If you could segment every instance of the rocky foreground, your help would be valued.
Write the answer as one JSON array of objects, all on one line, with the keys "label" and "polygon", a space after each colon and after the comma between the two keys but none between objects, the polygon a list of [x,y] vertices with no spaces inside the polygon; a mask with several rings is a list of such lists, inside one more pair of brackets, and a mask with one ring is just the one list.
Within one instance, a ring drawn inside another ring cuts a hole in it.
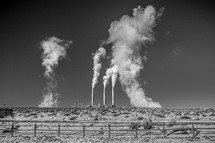
[{"label": "rocky foreground", "polygon": [[[139,122],[141,123],[145,121],[149,123],[158,122],[164,122],[172,124],[179,122],[215,122],[215,109],[210,108],[204,109],[181,109],[147,108],[123,107],[90,107],[81,108],[77,107],[73,108],[48,108],[26,107],[14,107],[14,119],[17,121],[39,121],[68,122],[72,121],[77,122],[119,122],[119,123],[123,122],[134,123]],[[37,135],[35,138],[32,134],[28,135],[16,133],[14,137],[12,137],[8,134],[3,133],[4,129],[0,135],[0,142],[5,143],[20,143],[24,142],[28,143],[52,142],[61,143],[92,142],[119,143],[123,142],[140,143],[144,142],[153,143],[176,143],[174,142],[195,143],[199,142],[202,143],[215,143],[215,133],[208,135],[199,135],[194,138],[195,139],[191,138],[192,134],[190,130],[186,135],[172,135],[165,138],[161,135],[143,135],[139,134],[137,139],[132,133],[131,136],[127,136],[128,134],[115,135],[108,139],[108,134],[96,135],[89,135],[84,138],[79,134],[71,136],[65,134],[58,137],[56,133],[50,134]],[[0,120],[11,120],[11,117],[7,117],[5,118],[1,118]],[[7,124],[2,122],[0,126]],[[129,126],[130,130],[133,126]]]},{"label": "rocky foreground", "polygon": [[101,121],[137,121],[142,119],[143,118],[149,118],[153,121],[169,121],[170,119],[174,119],[177,121],[215,121],[215,109],[210,108],[202,109],[197,108],[195,109],[175,109],[153,108],[146,108],[124,107],[104,107],[100,106],[102,107],[93,108],[87,107],[89,108],[51,108],[23,107],[14,107],[14,115],[15,119],[20,120],[52,120],[69,121],[73,120],[82,121],[92,121],[96,118]]}]

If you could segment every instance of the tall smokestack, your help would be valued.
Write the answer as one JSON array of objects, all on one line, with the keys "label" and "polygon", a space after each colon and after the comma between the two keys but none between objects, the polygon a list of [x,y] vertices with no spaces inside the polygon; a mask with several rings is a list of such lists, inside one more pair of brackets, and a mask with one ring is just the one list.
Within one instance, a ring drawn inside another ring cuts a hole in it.
[{"label": "tall smokestack", "polygon": [[55,37],[51,37],[41,42],[41,46],[40,47],[43,51],[42,56],[41,58],[43,59],[42,66],[46,67],[45,68],[45,72],[44,75],[49,81],[47,82],[47,86],[44,90],[43,99],[41,103],[40,102],[39,107],[58,107],[58,93],[56,93],[57,81],[57,80],[55,77],[55,69],[58,65],[58,61],[66,57],[66,50],[72,42],[73,41],[67,41],[61,40]]},{"label": "tall smokestack", "polygon": [[94,91],[92,87],[91,98],[91,106],[95,105],[94,104]]},{"label": "tall smokestack", "polygon": [[[153,29],[156,25],[156,19],[160,17],[163,9],[162,8],[160,12],[156,12],[153,6],[148,6],[144,9],[139,6],[133,10],[133,16],[131,17],[127,15],[123,16],[119,21],[112,22],[109,31],[109,37],[107,43],[113,44],[112,49],[112,55],[111,66],[117,66],[119,75],[120,82],[124,90],[130,99],[131,104],[137,107],[162,107],[158,102],[153,102],[152,99],[146,96],[144,91],[141,87],[139,80],[139,72],[144,68],[142,61],[143,59],[140,51],[144,48],[147,43],[153,41],[154,39],[153,33]],[[114,92],[112,87],[113,97],[114,99]]]},{"label": "tall smokestack", "polygon": [[112,69],[111,75],[112,87],[112,106],[115,106],[115,96],[114,89],[117,77],[118,72],[118,68],[115,64],[111,69]]},{"label": "tall smokestack", "polygon": [[115,98],[114,91],[114,87],[112,85],[112,106],[115,106]]},{"label": "tall smokestack", "polygon": [[106,95],[105,90],[106,88],[104,84],[103,89],[103,104],[105,107],[106,103]]},{"label": "tall smokestack", "polygon": [[95,105],[94,104],[94,88],[97,82],[98,82],[97,79],[98,78],[100,74],[100,70],[102,66],[101,62],[100,64],[100,59],[101,57],[105,57],[106,51],[103,47],[100,47],[96,52],[95,54],[94,52],[93,63],[93,67],[94,65],[93,69],[94,73],[92,81],[92,85],[91,100],[91,106]]}]

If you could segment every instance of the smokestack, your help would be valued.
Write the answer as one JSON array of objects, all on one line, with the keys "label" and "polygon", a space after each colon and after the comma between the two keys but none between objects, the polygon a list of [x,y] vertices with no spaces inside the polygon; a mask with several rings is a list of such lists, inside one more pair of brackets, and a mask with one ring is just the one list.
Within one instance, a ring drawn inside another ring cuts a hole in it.
[{"label": "smokestack", "polygon": [[91,106],[95,105],[94,104],[94,91],[92,87],[91,100]]},{"label": "smokestack", "polygon": [[115,96],[114,89],[117,77],[118,73],[118,68],[115,64],[111,69],[112,69],[111,75],[112,87],[112,106],[115,106]]},{"label": "smokestack", "polygon": [[112,85],[112,106],[115,106],[115,98],[114,91],[114,87]]},{"label": "smokestack", "polygon": [[103,91],[103,104],[105,107],[106,103],[106,99],[105,90],[105,86],[104,84]]},{"label": "smokestack", "polygon": [[43,99],[41,103],[40,102],[39,107],[58,107],[58,93],[56,93],[57,81],[56,77],[55,76],[55,69],[58,65],[58,61],[66,57],[66,50],[72,42],[71,41],[67,41],[61,40],[55,37],[51,37],[41,42],[41,44],[40,48],[43,50],[42,57],[41,57],[43,61],[41,65],[45,67],[45,71],[44,76],[48,79],[47,86],[44,90]]},{"label": "smokestack", "polygon": [[[130,99],[131,104],[137,107],[162,107],[158,102],[153,102],[152,99],[146,96],[144,91],[141,87],[139,80],[139,76],[140,72],[144,67],[142,61],[143,59],[140,51],[144,48],[147,43],[153,41],[154,39],[153,33],[153,29],[156,25],[156,19],[160,17],[163,9],[157,13],[153,6],[148,6],[144,9],[139,6],[133,10],[133,16],[131,17],[127,15],[123,16],[119,21],[112,22],[109,31],[109,37],[107,43],[113,44],[112,49],[112,55],[111,66],[117,66],[119,75],[120,82],[124,90]],[[112,104],[114,104],[114,91],[112,87]]]},{"label": "smokestack", "polygon": [[101,57],[105,57],[106,51],[103,47],[100,47],[96,52],[95,54],[94,52],[93,63],[93,67],[94,65],[93,69],[94,73],[92,81],[92,85],[91,100],[91,106],[95,105],[94,104],[94,88],[97,82],[98,82],[97,79],[98,78],[100,74],[100,70],[102,66],[101,62],[100,64],[100,59]]}]

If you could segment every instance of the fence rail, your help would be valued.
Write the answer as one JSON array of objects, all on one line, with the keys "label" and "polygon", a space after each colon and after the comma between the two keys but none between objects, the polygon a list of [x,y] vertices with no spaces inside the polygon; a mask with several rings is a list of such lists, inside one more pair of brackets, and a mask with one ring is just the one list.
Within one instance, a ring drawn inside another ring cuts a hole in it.
[{"label": "fence rail", "polygon": [[[211,134],[215,135],[215,122],[177,122],[171,125],[166,122],[153,122],[152,128],[148,129],[144,129],[145,125],[140,122],[97,122],[93,122],[81,121],[77,122],[71,121],[27,121],[0,120],[1,124],[0,125],[0,135],[5,136],[9,134],[12,137],[17,134],[30,133],[34,137],[40,134],[45,134],[50,133],[54,134],[58,136],[65,135],[75,135],[82,136],[83,138],[90,135],[101,136],[101,135],[106,136],[109,138],[119,135],[121,132],[121,135],[128,133],[133,136],[137,138],[140,136],[150,135],[151,134],[155,134],[160,136],[164,138],[174,134],[178,134],[187,135],[192,138],[194,138],[200,134]],[[132,129],[130,128],[131,124],[136,125]]]}]

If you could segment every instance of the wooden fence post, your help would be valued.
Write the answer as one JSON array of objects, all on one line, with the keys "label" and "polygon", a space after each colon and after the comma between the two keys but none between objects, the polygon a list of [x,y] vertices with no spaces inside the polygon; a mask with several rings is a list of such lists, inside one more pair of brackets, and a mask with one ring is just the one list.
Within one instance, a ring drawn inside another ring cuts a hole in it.
[{"label": "wooden fence post", "polygon": [[12,122],[11,131],[11,137],[13,137],[14,125]]},{"label": "wooden fence post", "polygon": [[35,123],[34,128],[34,137],[36,137],[36,131],[37,125]]},{"label": "wooden fence post", "polygon": [[166,133],[165,128],[165,123],[163,123],[163,136],[165,139],[165,131]]},{"label": "wooden fence post", "polygon": [[85,136],[85,124],[83,124],[83,139]]},{"label": "wooden fence post", "polygon": [[192,122],[192,131],[193,139],[195,135],[194,132],[194,124]]},{"label": "wooden fence post", "polygon": [[136,139],[138,136],[137,132],[138,130],[138,126],[136,122],[135,127]]},{"label": "wooden fence post", "polygon": [[111,136],[111,134],[110,136],[111,132],[111,125],[110,124],[108,125],[109,131],[109,140]]},{"label": "wooden fence post", "polygon": [[60,123],[58,126],[58,138],[60,135]]}]

